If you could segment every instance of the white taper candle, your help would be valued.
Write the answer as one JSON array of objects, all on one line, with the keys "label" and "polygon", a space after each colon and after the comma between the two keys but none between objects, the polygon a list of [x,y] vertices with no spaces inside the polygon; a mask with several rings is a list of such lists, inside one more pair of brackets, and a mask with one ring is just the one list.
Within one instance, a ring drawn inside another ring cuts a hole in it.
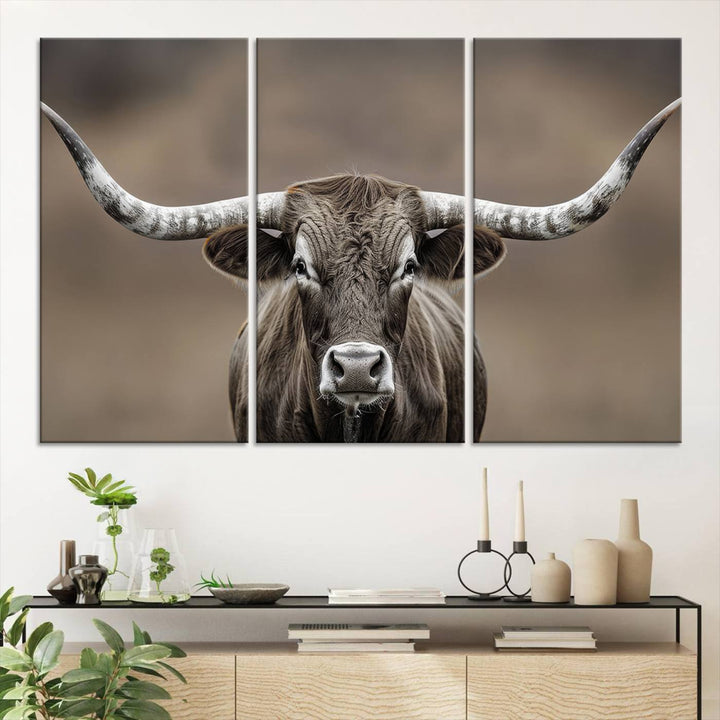
[{"label": "white taper candle", "polygon": [[479,540],[490,540],[489,527],[489,513],[488,502],[487,479],[487,468],[483,468],[482,490],[481,497],[481,506],[480,529]]},{"label": "white taper candle", "polygon": [[516,506],[516,514],[515,535],[514,540],[517,542],[522,542],[526,541],[525,530],[524,493],[523,488],[523,481],[519,481]]}]

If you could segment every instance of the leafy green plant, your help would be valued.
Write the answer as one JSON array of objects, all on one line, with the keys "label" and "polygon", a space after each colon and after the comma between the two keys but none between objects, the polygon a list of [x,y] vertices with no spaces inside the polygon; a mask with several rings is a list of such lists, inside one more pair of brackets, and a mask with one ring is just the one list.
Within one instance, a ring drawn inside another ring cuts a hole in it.
[{"label": "leafy green plant", "polygon": [[85,468],[86,478],[70,471],[67,479],[81,492],[92,499],[92,505],[106,507],[105,511],[98,515],[97,521],[106,523],[105,533],[111,538],[114,557],[113,566],[107,570],[109,577],[117,573],[129,577],[118,568],[119,560],[116,537],[123,533],[123,528],[118,521],[119,511],[128,508],[137,503],[137,498],[133,486],[127,485],[125,480],[113,481],[112,474],[107,474],[98,480],[95,471],[91,468]]},{"label": "leafy green plant", "polygon": [[[60,677],[50,679],[49,675],[58,665],[64,642],[64,635],[49,622],[38,625],[21,648],[20,643],[28,612],[24,606],[32,599],[28,596],[13,597],[12,587],[0,599],[0,623],[4,644],[0,649],[0,718],[4,720],[53,720],[61,718],[100,720],[172,720],[169,712],[155,701],[170,699],[170,694],[160,685],[139,676],[167,679],[163,672],[170,673],[186,684],[184,676],[165,659],[185,657],[181,648],[168,643],[153,643],[149,635],[133,623],[133,647],[127,648],[120,635],[109,625],[97,619],[92,621],[109,647],[109,652],[98,653],[89,647],[81,651],[79,668],[71,670]],[[7,629],[8,619],[19,613]]]},{"label": "leafy green plant", "polygon": [[204,576],[201,572],[201,581],[195,584],[196,588],[206,589],[215,588],[220,588],[229,589],[233,587],[233,584],[228,574],[227,577],[227,582],[215,577],[213,570],[209,579],[204,577]]},{"label": "leafy green plant", "polygon": [[152,549],[150,556],[151,561],[156,566],[150,570],[149,577],[156,585],[157,590],[162,602],[171,603],[175,603],[179,600],[176,595],[166,595],[161,589],[161,583],[175,570],[175,566],[170,563],[170,552],[161,547]]}]

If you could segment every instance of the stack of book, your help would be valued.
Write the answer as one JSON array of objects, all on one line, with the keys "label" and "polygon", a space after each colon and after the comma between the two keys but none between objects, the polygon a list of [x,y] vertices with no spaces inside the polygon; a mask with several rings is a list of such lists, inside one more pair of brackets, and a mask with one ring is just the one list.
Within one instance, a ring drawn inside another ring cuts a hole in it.
[{"label": "stack of book", "polygon": [[532,650],[571,651],[596,651],[596,641],[591,629],[585,626],[577,627],[532,627],[502,626],[502,633],[494,633],[495,648],[499,650],[505,650],[528,651]]},{"label": "stack of book", "polygon": [[329,605],[383,605],[387,604],[410,605],[426,605],[445,604],[445,595],[441,590],[434,588],[379,589],[334,589],[330,588],[328,592]]},{"label": "stack of book", "polygon": [[288,628],[288,637],[298,641],[298,652],[414,652],[414,640],[429,640],[429,627],[423,624],[372,625],[364,624],[290,624]]}]

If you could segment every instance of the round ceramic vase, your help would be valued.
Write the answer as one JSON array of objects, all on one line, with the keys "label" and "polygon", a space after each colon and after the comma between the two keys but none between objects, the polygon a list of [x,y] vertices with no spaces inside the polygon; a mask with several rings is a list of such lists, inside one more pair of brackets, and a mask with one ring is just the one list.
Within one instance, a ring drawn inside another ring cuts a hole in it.
[{"label": "round ceramic vase", "polygon": [[576,605],[614,605],[617,600],[618,557],[618,549],[611,541],[604,539],[585,539],[576,544],[573,553],[573,566],[574,596]]},{"label": "round ceramic vase", "polygon": [[555,553],[548,553],[545,558],[539,561],[533,566],[531,576],[531,592],[532,602],[541,603],[567,603],[570,599],[571,577],[570,567],[564,562],[556,559]]},{"label": "round ceramic vase", "polygon": [[653,552],[651,547],[640,539],[638,508],[638,501],[634,499],[622,499],[620,517],[619,532],[616,544],[618,551],[618,565],[617,602],[626,603],[649,603]]}]

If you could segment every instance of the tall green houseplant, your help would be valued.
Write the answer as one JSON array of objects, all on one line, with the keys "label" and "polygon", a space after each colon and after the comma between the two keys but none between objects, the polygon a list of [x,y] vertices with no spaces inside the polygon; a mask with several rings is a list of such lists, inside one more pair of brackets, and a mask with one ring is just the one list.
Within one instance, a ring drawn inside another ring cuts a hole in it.
[{"label": "tall green houseplant", "polygon": [[4,644],[0,649],[0,720],[58,720],[65,717],[74,720],[172,720],[168,711],[156,701],[172,698],[166,689],[156,682],[155,678],[165,679],[164,673],[170,673],[186,684],[184,676],[166,660],[186,656],[182,649],[167,643],[153,643],[149,635],[133,623],[134,635],[133,647],[127,648],[120,635],[110,626],[97,618],[93,622],[109,647],[107,652],[98,653],[89,647],[81,651],[79,668],[68,671],[60,677],[50,677],[51,672],[57,668],[64,643],[64,634],[49,622],[38,625],[22,646],[21,639],[29,609],[22,609],[32,599],[28,596],[13,597],[13,587],[0,596],[0,624]]}]

